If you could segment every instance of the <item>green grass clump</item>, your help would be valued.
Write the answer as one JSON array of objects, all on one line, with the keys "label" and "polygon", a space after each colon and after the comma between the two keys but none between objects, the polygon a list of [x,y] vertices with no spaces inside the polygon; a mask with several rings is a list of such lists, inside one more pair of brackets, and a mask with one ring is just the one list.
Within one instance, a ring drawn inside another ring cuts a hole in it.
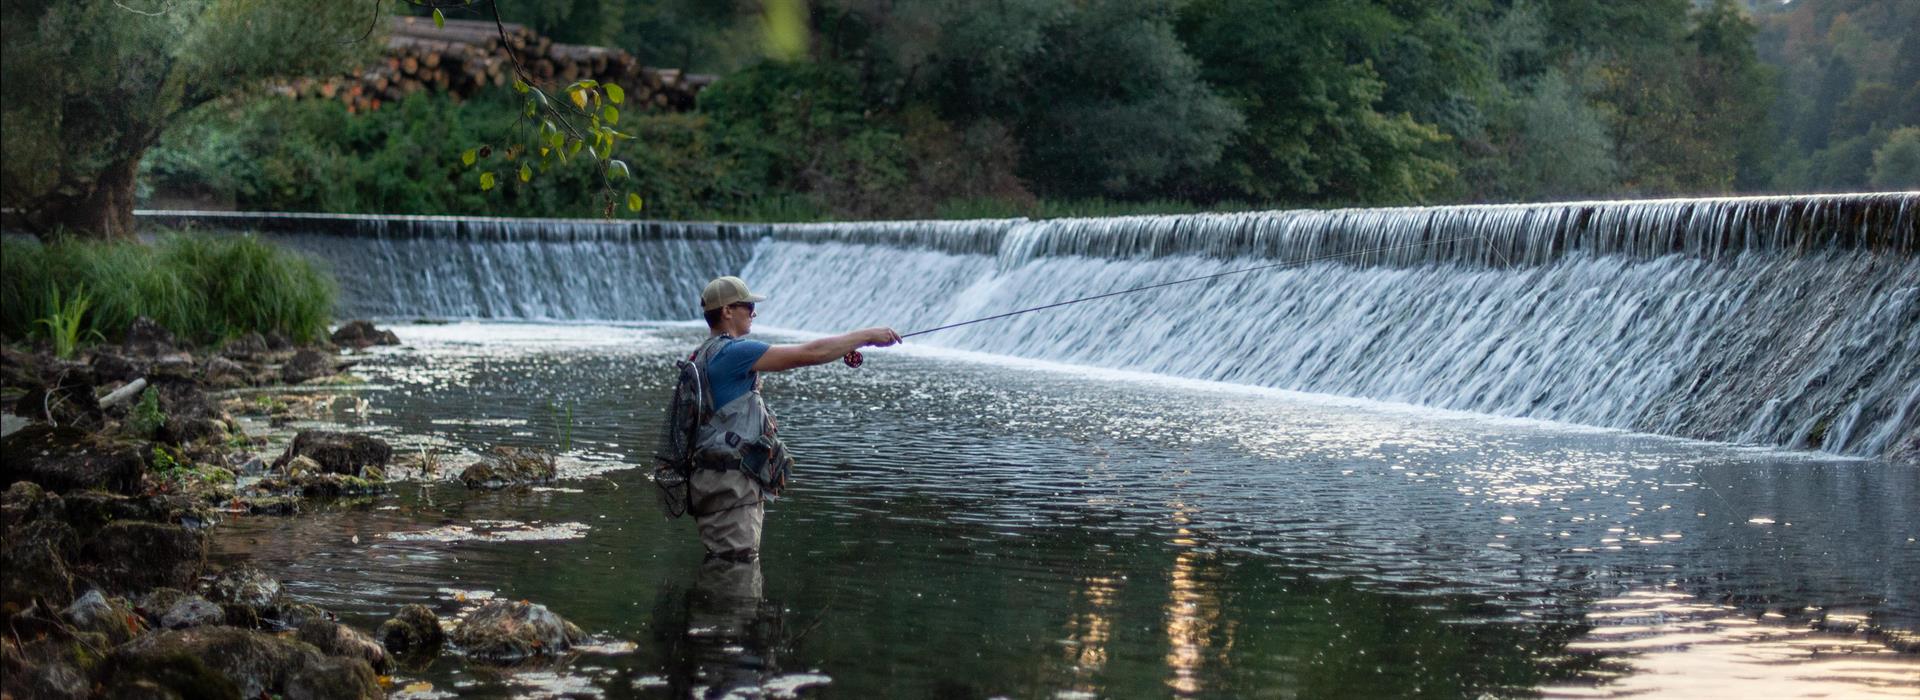
[{"label": "green grass clump", "polygon": [[11,339],[29,338],[40,318],[34,312],[50,308],[60,294],[71,300],[82,289],[92,304],[73,332],[78,336],[119,340],[135,317],[147,316],[189,343],[212,344],[249,332],[278,332],[297,342],[308,342],[325,334],[337,290],[331,277],[306,257],[250,235],[212,235],[168,233],[153,242],[60,240],[45,244],[12,238],[0,243],[0,333]]},{"label": "green grass clump", "polygon": [[55,356],[62,359],[71,358],[84,337],[81,332],[85,315],[91,304],[91,299],[83,284],[64,298],[58,288],[52,289],[48,301],[46,316],[35,320],[36,325],[41,326],[52,343]]}]

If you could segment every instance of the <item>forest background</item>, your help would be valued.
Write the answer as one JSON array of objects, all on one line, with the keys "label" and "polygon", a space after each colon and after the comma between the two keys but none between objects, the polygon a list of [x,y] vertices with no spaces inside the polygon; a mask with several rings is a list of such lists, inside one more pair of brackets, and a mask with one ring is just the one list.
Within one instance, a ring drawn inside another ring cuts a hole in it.
[{"label": "forest background", "polygon": [[[756,0],[551,0],[500,4],[500,15],[561,41],[624,48],[649,66],[717,75],[690,113],[629,112],[620,128],[638,138],[622,147],[648,218],[758,220],[1044,216],[1764,193],[1920,189],[1920,3],[1909,0],[1686,1],[1682,0],[817,0],[804,6],[806,42],[795,56],[767,50],[768,6]],[[259,90],[211,101],[168,126],[140,164],[138,192],[144,204],[202,203],[256,210],[523,216],[601,216],[599,165],[583,158],[535,180],[482,191],[458,154],[470,145],[511,141],[523,126],[520,95],[503,90],[463,102],[428,93],[353,115],[338,101],[284,99]],[[491,17],[484,7],[447,9],[448,17]]]}]

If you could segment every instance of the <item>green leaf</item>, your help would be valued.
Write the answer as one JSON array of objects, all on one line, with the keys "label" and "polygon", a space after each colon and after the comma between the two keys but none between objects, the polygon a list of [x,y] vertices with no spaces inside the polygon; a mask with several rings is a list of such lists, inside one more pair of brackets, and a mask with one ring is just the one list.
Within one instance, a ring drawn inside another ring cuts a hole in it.
[{"label": "green leaf", "polygon": [[637,212],[641,210],[643,206],[643,199],[636,193],[630,192],[627,196],[627,206],[630,211]]},{"label": "green leaf", "polygon": [[615,104],[622,104],[624,101],[624,91],[622,87],[616,84],[608,83],[605,87],[608,99]]},{"label": "green leaf", "polygon": [[627,164],[620,160],[610,160],[607,169],[607,174],[609,178],[618,177],[621,179],[626,179],[631,177],[630,170]]},{"label": "green leaf", "polygon": [[496,181],[495,175],[492,171],[482,172],[479,180],[482,191],[489,191],[495,187]]},{"label": "green leaf", "polygon": [[532,176],[532,170],[526,163],[521,163],[519,170],[519,177],[521,182],[529,182]]},{"label": "green leaf", "polygon": [[580,139],[573,139],[568,143],[567,154],[571,156],[577,155],[580,150],[585,146],[585,141]]},{"label": "green leaf", "polygon": [[513,87],[518,93],[525,94],[531,91],[531,86],[516,77],[513,83]]},{"label": "green leaf", "polygon": [[549,133],[547,138],[547,142],[550,147],[557,150],[564,146],[566,139],[565,135],[559,131],[556,130]]},{"label": "green leaf", "polygon": [[435,8],[433,11],[433,18],[436,28],[444,28],[445,19],[441,9]]},{"label": "green leaf", "polygon": [[617,124],[619,119],[620,114],[618,109],[612,105],[606,105],[602,111],[602,117],[607,124]]},{"label": "green leaf", "polygon": [[477,159],[478,153],[477,149],[470,148],[463,152],[461,158],[464,166],[473,166]]}]

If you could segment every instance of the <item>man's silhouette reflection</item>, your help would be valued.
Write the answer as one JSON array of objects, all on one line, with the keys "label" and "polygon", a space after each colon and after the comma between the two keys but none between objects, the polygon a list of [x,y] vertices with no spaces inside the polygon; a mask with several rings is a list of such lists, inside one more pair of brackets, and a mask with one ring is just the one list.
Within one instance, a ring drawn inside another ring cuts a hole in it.
[{"label": "man's silhouette reflection", "polygon": [[[784,641],[780,605],[763,599],[763,581],[758,558],[745,562],[710,556],[701,565],[694,582],[679,606],[669,604],[655,614],[669,617],[654,628],[677,638],[660,640],[672,646],[669,683],[676,697],[722,698],[732,694],[759,696],[761,687],[779,673],[776,655]],[[684,613],[685,625],[671,624],[678,613]]]}]

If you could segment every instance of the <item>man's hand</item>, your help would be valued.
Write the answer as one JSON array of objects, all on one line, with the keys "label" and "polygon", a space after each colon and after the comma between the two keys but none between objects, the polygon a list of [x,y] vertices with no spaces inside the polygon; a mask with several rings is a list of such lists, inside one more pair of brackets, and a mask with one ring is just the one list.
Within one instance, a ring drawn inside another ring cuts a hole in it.
[{"label": "man's hand", "polygon": [[806,366],[823,364],[838,360],[860,347],[885,347],[901,342],[900,336],[889,327],[873,327],[836,336],[818,339],[799,345],[783,345],[770,347],[756,363],[753,369],[759,372],[775,372]]},{"label": "man's hand", "polygon": [[874,327],[858,331],[866,336],[861,346],[884,347],[896,344],[902,341],[901,337],[892,329],[888,327]]}]

